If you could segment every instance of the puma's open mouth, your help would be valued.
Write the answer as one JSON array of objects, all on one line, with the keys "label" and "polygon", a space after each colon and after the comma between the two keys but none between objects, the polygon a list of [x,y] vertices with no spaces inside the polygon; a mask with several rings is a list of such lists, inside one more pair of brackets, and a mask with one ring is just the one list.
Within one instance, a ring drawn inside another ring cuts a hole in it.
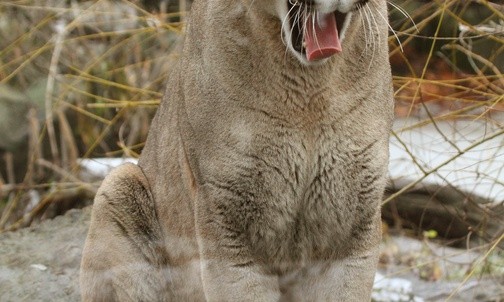
[{"label": "puma's open mouth", "polygon": [[342,31],[349,14],[337,11],[329,13],[322,13],[312,8],[311,1],[287,0],[288,15],[290,35],[290,41],[292,48],[309,62],[325,59],[337,53],[342,51],[341,43]]}]

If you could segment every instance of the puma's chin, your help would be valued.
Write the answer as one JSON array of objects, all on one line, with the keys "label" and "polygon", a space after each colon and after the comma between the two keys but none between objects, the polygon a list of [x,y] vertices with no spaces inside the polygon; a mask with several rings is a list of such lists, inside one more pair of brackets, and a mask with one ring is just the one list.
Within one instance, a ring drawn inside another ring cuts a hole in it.
[{"label": "puma's chin", "polygon": [[276,0],[281,2],[279,11],[282,22],[282,38],[291,53],[302,63],[306,65],[311,65],[322,64],[328,60],[332,56],[344,51],[344,44],[345,34],[350,23],[353,11],[358,9],[368,1],[364,0],[359,1],[349,0],[336,1],[332,0]]}]

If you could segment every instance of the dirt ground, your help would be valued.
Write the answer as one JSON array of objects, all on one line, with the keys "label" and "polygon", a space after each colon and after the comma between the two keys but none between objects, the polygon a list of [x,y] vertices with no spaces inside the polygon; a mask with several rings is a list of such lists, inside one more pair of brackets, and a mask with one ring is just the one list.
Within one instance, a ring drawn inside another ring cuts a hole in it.
[{"label": "dirt ground", "polygon": [[[38,225],[15,232],[0,234],[0,302],[16,301],[80,301],[78,275],[81,255],[90,217],[90,206],[82,210],[71,210],[64,215],[45,221]],[[459,269],[481,256],[473,253],[465,253],[455,249],[441,247],[405,237],[386,237],[382,249],[382,258],[390,257],[381,264],[380,274],[386,278],[376,282],[373,297],[375,302],[438,301],[445,301],[455,289],[461,290],[448,301],[475,301],[504,301],[504,276],[500,275],[489,278],[476,277],[464,283],[454,280],[450,281],[442,278],[445,273]],[[417,271],[409,269],[404,265],[414,260],[426,261],[420,257],[427,257],[431,260],[436,260],[435,255],[450,255],[457,255],[453,257],[442,257],[445,261],[433,261],[438,265],[425,267],[433,270],[426,273],[420,267]],[[435,280],[424,280],[432,276]]]},{"label": "dirt ground", "polygon": [[89,207],[82,210],[70,210],[65,216],[59,216],[52,220],[48,220],[36,226],[9,233],[0,234],[0,301],[80,301],[78,281],[78,275],[82,250],[89,223],[90,211]]}]

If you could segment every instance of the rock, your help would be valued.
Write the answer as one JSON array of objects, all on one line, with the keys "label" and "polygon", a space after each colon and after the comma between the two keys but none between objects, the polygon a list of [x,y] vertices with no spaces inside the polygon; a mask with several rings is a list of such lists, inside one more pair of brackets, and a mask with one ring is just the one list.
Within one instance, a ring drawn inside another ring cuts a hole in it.
[{"label": "rock", "polygon": [[0,84],[0,149],[12,151],[20,144],[24,141],[28,131],[28,111],[33,107],[27,96],[11,87],[4,84]]}]

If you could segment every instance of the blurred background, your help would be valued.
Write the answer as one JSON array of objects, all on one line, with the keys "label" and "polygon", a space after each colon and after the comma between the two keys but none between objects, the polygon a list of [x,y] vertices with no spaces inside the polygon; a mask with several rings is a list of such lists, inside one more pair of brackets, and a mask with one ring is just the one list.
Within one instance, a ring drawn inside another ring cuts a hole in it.
[{"label": "blurred background", "polygon": [[[153,116],[164,91],[164,85],[173,63],[178,57],[176,43],[183,31],[185,15],[192,1],[178,0],[112,0],[90,1],[66,0],[1,0],[0,5],[0,232],[16,230],[90,204],[103,176],[88,165],[100,158],[137,158],[141,152]],[[467,250],[478,249],[485,255],[477,271],[474,261],[466,267],[461,279],[470,272],[489,273],[502,283],[504,271],[503,239],[504,227],[504,79],[504,4],[500,1],[470,0],[389,0],[390,58],[394,77],[396,122],[391,137],[391,181],[383,204],[384,234],[401,234]],[[427,273],[412,265],[430,281],[446,276],[430,266]],[[382,263],[398,261],[383,258]]]}]

